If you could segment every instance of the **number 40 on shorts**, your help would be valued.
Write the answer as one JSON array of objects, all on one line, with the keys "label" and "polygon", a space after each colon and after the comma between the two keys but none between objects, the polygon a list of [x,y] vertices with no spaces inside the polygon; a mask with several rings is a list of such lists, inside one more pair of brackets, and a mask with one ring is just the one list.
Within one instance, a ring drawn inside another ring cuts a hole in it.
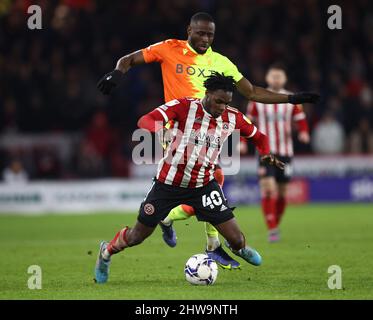
[{"label": "number 40 on shorts", "polygon": [[223,201],[223,200],[219,192],[215,190],[208,195],[208,194],[203,195],[202,198],[202,203],[203,207],[210,207],[210,209],[214,209],[214,208],[219,206],[222,205]]}]

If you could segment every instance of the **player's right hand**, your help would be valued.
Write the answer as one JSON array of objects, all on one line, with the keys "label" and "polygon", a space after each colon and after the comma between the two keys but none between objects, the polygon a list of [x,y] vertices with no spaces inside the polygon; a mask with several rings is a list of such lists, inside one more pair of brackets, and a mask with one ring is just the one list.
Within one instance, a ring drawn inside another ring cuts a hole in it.
[{"label": "player's right hand", "polygon": [[104,94],[107,95],[111,93],[112,89],[118,85],[123,75],[124,74],[120,71],[116,69],[102,77],[97,84],[97,88]]},{"label": "player's right hand", "polygon": [[260,162],[264,164],[268,164],[276,167],[282,170],[284,170],[285,166],[285,163],[284,163],[278,159],[273,155],[271,154],[267,154],[269,155],[264,155],[260,157]]}]

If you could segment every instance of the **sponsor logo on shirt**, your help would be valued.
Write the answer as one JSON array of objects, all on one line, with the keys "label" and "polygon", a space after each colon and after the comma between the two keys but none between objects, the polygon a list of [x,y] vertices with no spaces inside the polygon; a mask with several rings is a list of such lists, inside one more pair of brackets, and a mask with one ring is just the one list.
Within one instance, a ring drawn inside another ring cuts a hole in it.
[{"label": "sponsor logo on shirt", "polygon": [[211,72],[214,71],[214,70],[203,68],[195,66],[192,66],[180,64],[176,64],[176,73],[179,74],[184,74],[191,75],[191,76],[195,75],[198,77],[203,77],[205,78],[211,75]]}]

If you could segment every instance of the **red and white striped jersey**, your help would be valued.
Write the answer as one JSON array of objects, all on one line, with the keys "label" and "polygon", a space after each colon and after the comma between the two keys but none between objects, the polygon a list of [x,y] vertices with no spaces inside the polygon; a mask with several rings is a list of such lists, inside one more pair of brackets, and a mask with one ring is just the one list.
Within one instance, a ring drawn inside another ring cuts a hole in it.
[{"label": "red and white striped jersey", "polygon": [[251,137],[255,135],[257,129],[246,116],[234,108],[228,106],[220,117],[214,118],[205,110],[200,100],[192,98],[182,98],[184,99],[173,100],[155,109],[163,116],[163,119],[166,123],[170,120],[174,120],[174,125],[172,134],[173,138],[158,166],[157,179],[161,182],[166,184],[188,188],[197,188],[205,185],[214,178],[215,164],[216,166],[221,149],[224,142],[234,130],[239,129],[241,135],[247,137]]},{"label": "red and white striped jersey", "polygon": [[[271,153],[282,156],[292,157],[294,154],[292,136],[292,121],[298,122],[298,128],[300,131],[304,130],[308,131],[308,127],[306,121],[306,116],[301,105],[294,105],[289,103],[273,104],[265,104],[257,102],[249,102],[247,109],[247,115],[258,127],[259,131],[267,135],[269,140]],[[278,93],[291,94],[285,90],[280,90]]]}]

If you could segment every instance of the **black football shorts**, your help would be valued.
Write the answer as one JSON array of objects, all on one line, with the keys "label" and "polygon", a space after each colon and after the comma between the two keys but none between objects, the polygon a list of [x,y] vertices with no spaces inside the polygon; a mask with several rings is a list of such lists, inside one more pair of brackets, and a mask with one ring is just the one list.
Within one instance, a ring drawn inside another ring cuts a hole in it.
[{"label": "black football shorts", "polygon": [[172,209],[182,204],[188,205],[194,208],[196,217],[200,221],[205,221],[215,225],[225,222],[233,218],[233,209],[229,207],[228,203],[221,188],[215,179],[211,181],[205,186],[198,188],[184,188],[165,184],[154,179],[152,186],[143,202],[142,202],[139,210],[138,221],[149,227],[154,227],[169,214]]}]

